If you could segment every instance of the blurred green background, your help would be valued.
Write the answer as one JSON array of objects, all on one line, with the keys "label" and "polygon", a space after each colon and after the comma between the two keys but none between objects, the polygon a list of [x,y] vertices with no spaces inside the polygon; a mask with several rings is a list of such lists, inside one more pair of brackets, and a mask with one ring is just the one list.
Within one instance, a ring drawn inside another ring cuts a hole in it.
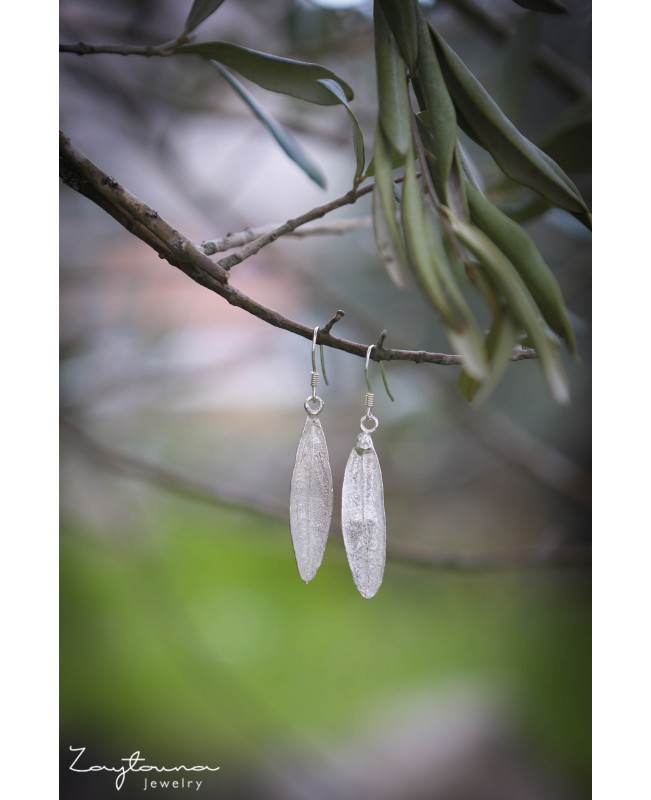
[{"label": "blurred green background", "polygon": [[[567,214],[548,212],[528,226],[562,286],[579,342],[582,364],[568,364],[573,404],[566,410],[553,405],[534,362],[515,363],[487,405],[469,410],[455,388],[456,368],[398,363],[386,369],[397,402],[390,403],[373,371],[380,427],[374,439],[384,474],[389,542],[395,545],[379,595],[367,602],[354,589],[336,524],[319,575],[306,587],[297,576],[287,523],[289,484],[309,390],[310,344],[232,308],[160,260],[83,198],[61,188],[62,491],[61,548],[61,785],[63,798],[114,796],[114,775],[70,772],[71,748],[86,747],[86,763],[113,766],[139,749],[149,764],[221,766],[218,773],[200,773],[202,796],[286,799],[560,800],[590,796],[590,585],[586,566],[458,571],[400,560],[398,551],[467,558],[584,548],[589,541],[590,238]],[[316,108],[259,90],[255,96],[292,128],[329,177],[328,191],[319,191],[289,162],[214,72],[193,61],[63,56],[61,64],[61,127],[81,150],[195,241],[289,218],[349,189],[353,168],[348,122],[341,110]],[[347,314],[334,331],[355,341],[372,342],[387,327],[389,346],[450,351],[435,317],[415,291],[395,291],[380,266],[369,229],[342,236],[279,241],[233,271],[234,286],[307,325],[323,324],[341,307]],[[333,10],[311,2],[228,2],[198,32],[201,39],[218,38],[331,66],[355,87],[355,107],[370,145],[374,114],[374,77],[368,5]],[[509,106],[525,133],[540,142],[562,116],[586,104],[579,88],[517,61],[524,89],[513,86],[512,48],[468,12],[468,3],[439,3],[428,8],[434,22],[494,94],[522,100]],[[62,41],[157,43],[172,38],[181,28],[189,3],[61,1]],[[363,363],[350,355],[326,353],[330,385],[319,387],[335,485],[335,521],[344,466],[364,407]],[[590,3],[575,2],[567,16],[541,18],[536,39],[584,76],[589,69]],[[529,13],[507,0],[477,5],[512,26]],[[119,797],[141,796],[145,775],[128,775]],[[469,149],[490,186],[497,173],[470,143]],[[582,158],[571,175],[589,197],[589,177]],[[337,212],[337,219],[367,215],[368,202]]]}]

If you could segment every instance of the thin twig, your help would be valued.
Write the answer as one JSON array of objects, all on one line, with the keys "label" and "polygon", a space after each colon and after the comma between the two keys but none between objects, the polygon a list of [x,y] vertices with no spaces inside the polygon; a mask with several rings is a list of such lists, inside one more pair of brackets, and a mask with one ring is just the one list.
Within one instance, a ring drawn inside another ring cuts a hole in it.
[{"label": "thin twig", "polygon": [[177,40],[160,45],[151,46],[133,45],[89,45],[82,42],[74,43],[59,43],[59,53],[75,54],[81,56],[85,55],[106,54],[129,56],[160,57],[164,57],[172,55],[176,47],[183,42]]},{"label": "thin twig", "polygon": [[334,325],[338,322],[345,316],[345,312],[340,309],[335,314],[320,330],[326,333],[329,333]]},{"label": "thin twig", "polygon": [[[208,255],[212,255],[249,244],[264,235],[280,227],[282,223],[276,223],[254,228],[248,228],[239,232],[229,233],[219,238],[205,241],[201,243],[201,249]],[[372,227],[372,218],[367,216],[350,219],[345,219],[330,223],[306,226],[287,232],[286,236],[298,238],[305,238],[313,236],[330,235],[339,235],[355,231],[367,229]]]},{"label": "thin twig", "polygon": [[[94,461],[115,472],[126,473],[149,483],[187,497],[221,507],[225,507],[273,518],[288,525],[287,509],[274,502],[218,490],[213,486],[136,457],[113,450],[98,442],[76,426],[64,420],[62,424],[64,431],[84,453]],[[561,545],[533,547],[514,551],[502,551],[477,555],[453,554],[437,554],[425,548],[395,539],[387,542],[387,555],[390,560],[439,571],[466,572],[497,572],[528,569],[589,566],[590,560],[590,550],[586,547]],[[338,540],[342,538],[338,529]]]},{"label": "thin twig", "polygon": [[[239,307],[271,325],[311,340],[314,328],[291,319],[261,304],[229,285],[227,272],[219,265],[210,260],[204,252],[168,223],[153,209],[129,193],[116,181],[78,151],[67,137],[60,134],[60,172],[63,182],[100,206],[124,227],[147,244],[172,265],[178,268],[194,281],[224,298],[231,305]],[[370,357],[376,361],[403,361],[460,366],[462,361],[460,356],[432,352],[375,347]],[[347,202],[353,203],[356,199],[372,190],[372,184],[363,189],[352,191],[340,198],[286,223],[282,228],[292,229],[306,219],[313,219],[328,213],[328,209],[339,207]],[[322,328],[318,334],[317,343],[364,358],[369,345],[354,342],[334,336]],[[520,347],[514,349],[511,361],[519,361],[537,358],[534,350]],[[285,234],[276,229],[273,233],[273,239]]]},{"label": "thin twig", "polygon": [[236,253],[229,256],[217,262],[224,270],[229,270],[251,256],[256,254],[263,248],[272,243],[282,236],[290,234],[297,228],[309,222],[322,217],[334,210],[343,206],[355,203],[361,197],[370,193],[373,189],[374,183],[360,189],[353,189],[336,199],[313,209],[297,217],[286,222],[251,242]]}]

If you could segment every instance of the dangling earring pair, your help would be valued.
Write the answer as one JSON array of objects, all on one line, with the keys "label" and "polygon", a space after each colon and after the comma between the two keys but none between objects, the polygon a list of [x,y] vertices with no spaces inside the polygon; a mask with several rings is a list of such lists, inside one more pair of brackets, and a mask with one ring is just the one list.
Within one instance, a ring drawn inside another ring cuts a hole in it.
[{"label": "dangling earring pair", "polygon": [[[346,553],[356,587],[365,598],[371,599],[381,586],[386,558],[386,526],[382,477],[379,462],[371,436],[380,423],[372,413],[374,398],[368,377],[369,361],[374,344],[366,352],[365,377],[367,389],[364,415],[360,421],[360,433],[347,461],[342,488],[342,529]],[[311,394],[303,404],[308,414],[299,444],[291,483],[290,504],[290,528],[299,574],[306,583],[314,577],[322,561],[332,516],[333,502],[332,478],[324,432],[318,417],[325,404],[316,393],[319,377],[316,367],[317,326],[314,330],[312,342]],[[328,384],[321,345],[321,362],[324,379]],[[393,401],[381,364],[382,376],[389,396]]]}]

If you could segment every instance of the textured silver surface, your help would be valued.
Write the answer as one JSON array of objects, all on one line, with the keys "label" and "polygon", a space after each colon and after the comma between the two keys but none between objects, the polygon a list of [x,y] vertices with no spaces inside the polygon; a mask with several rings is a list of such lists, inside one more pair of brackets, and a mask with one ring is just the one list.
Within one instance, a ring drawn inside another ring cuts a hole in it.
[{"label": "textured silver surface", "polygon": [[297,565],[300,577],[307,583],[314,577],[322,561],[333,510],[333,493],[332,478],[325,436],[320,422],[316,417],[308,415],[299,444],[291,483],[290,502],[290,528]]},{"label": "textured silver surface", "polygon": [[357,442],[350,455],[345,470],[342,494],[342,527],[345,546],[349,563],[355,584],[362,596],[369,599],[375,595],[382,582],[386,556],[386,529],[383,484],[379,461],[369,434],[362,433],[357,436]]}]

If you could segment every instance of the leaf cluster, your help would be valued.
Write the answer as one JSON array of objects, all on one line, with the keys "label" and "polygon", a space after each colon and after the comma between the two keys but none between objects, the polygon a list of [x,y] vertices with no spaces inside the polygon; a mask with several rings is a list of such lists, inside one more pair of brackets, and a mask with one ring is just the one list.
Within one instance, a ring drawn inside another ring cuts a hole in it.
[{"label": "leaf cluster", "polygon": [[[467,168],[459,140],[460,129],[489,153],[509,181],[529,188],[544,205],[565,209],[589,227],[590,215],[576,186],[550,156],[526,138],[504,114],[476,77],[424,16],[417,0],[375,0],[374,10],[376,67],[379,102],[372,166],[376,181],[373,202],[374,229],[379,252],[392,281],[404,288],[412,277],[440,316],[451,343],[459,350],[465,364],[458,386],[468,400],[487,396],[502,375],[518,342],[535,347],[543,373],[554,399],[563,404],[569,400],[567,380],[559,353],[561,341],[576,357],[576,343],[558,283],[528,233],[484,195]],[[472,285],[490,309],[491,323],[484,336],[463,291]],[[393,170],[402,170],[402,189],[399,193]]]}]

